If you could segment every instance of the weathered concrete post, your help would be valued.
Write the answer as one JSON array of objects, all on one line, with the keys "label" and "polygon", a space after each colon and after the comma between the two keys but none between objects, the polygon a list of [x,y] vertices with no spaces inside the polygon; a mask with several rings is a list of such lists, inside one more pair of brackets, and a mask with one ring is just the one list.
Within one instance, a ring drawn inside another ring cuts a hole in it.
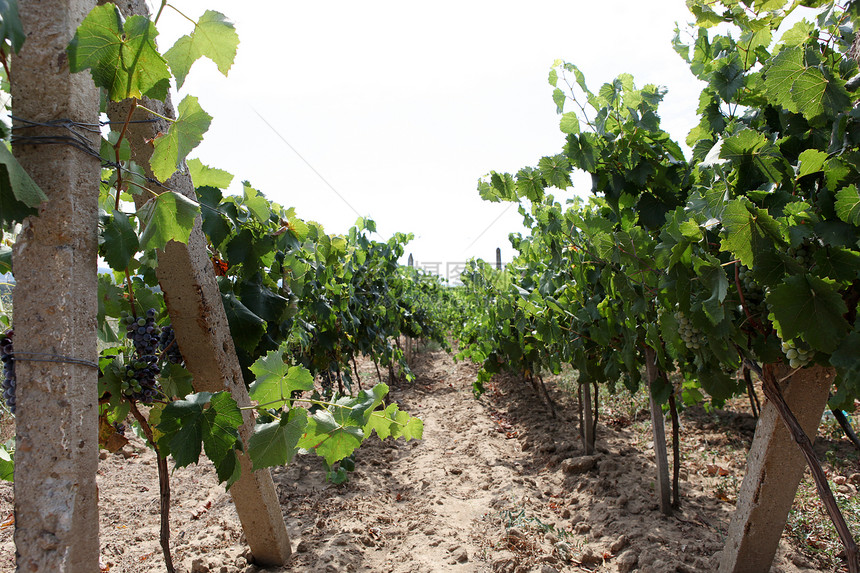
[{"label": "weathered concrete post", "polygon": [[[738,504],[728,530],[725,547],[720,556],[719,573],[765,573],[770,570],[787,517],[806,466],[802,452],[794,441],[773,404],[769,400],[763,406],[747,461],[747,469],[738,497]],[[813,441],[827,402],[834,375],[833,371],[819,366],[798,370],[782,387],[784,398],[806,433]],[[787,370],[777,370],[777,377],[786,376]]]},{"label": "weathered concrete post", "polygon": [[[19,161],[48,197],[38,216],[26,220],[13,252],[14,278],[14,343],[17,384],[17,447],[14,477],[15,537],[18,572],[92,573],[99,570],[98,513],[96,479],[98,462],[97,349],[96,326],[97,298],[97,208],[101,161],[76,148],[58,144],[23,144],[12,147]],[[70,74],[65,49],[80,22],[95,5],[95,0],[20,0],[20,14],[27,39],[19,55],[13,59],[14,79],[12,85],[13,113],[18,118],[41,123],[64,118],[88,124],[93,131],[77,130],[98,150],[98,92],[89,74]],[[69,136],[65,128],[27,127],[26,137]]]},{"label": "weathered concrete post", "polygon": [[670,491],[670,482],[665,431],[665,422],[661,406],[654,399],[652,388],[659,376],[656,360],[656,353],[651,347],[646,347],[645,352],[647,377],[649,386],[648,390],[655,458],[657,473],[657,482],[660,511],[665,515],[672,515],[672,510]]},{"label": "weathered concrete post", "polygon": [[[202,229],[202,218],[198,216],[187,244],[171,242],[159,253],[156,272],[175,331],[176,339],[191,374],[195,391],[217,392],[228,390],[240,407],[250,406],[250,400],[242,375],[211,261],[208,257],[206,239]],[[286,564],[291,554],[290,542],[272,477],[268,469],[253,471],[250,459],[245,453],[239,453],[242,477],[231,487],[230,491],[250,549],[257,565],[276,566]],[[145,169],[150,177],[149,162],[153,147],[146,142],[169,129],[168,121],[159,120],[154,123],[129,124],[126,134],[131,148],[132,159]],[[177,172],[166,183],[166,187],[197,201],[195,189],[188,173]],[[123,0],[116,3],[126,17],[136,14],[149,16],[148,8],[143,0]],[[144,99],[143,105],[167,117],[177,117],[169,97],[166,102]],[[124,122],[128,117],[131,101],[110,104],[108,114],[113,121]],[[248,444],[256,421],[251,410],[243,410],[244,423],[239,430],[243,443]],[[152,119],[151,115],[136,109],[132,120]],[[135,199],[139,207],[148,198],[138,194]]]}]

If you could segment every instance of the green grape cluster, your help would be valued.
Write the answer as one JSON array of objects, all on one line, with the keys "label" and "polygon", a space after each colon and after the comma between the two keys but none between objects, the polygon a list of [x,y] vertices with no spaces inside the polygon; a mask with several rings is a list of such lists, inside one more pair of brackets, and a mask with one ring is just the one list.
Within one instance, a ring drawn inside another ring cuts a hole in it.
[{"label": "green grape cluster", "polygon": [[740,267],[738,274],[744,294],[744,299],[748,309],[753,314],[766,314],[767,309],[765,302],[767,291],[755,282],[748,267]]},{"label": "green grape cluster", "polygon": [[687,348],[690,349],[699,349],[704,343],[704,337],[700,331],[694,327],[689,319],[680,311],[675,311],[674,316],[679,325],[679,333]]},{"label": "green grape cluster", "polygon": [[817,243],[807,239],[802,243],[795,247],[789,247],[788,252],[789,256],[793,257],[797,263],[803,267],[808,268],[810,267],[813,261],[812,256],[817,247]]},{"label": "green grape cluster", "polygon": [[782,351],[789,362],[789,366],[792,368],[800,368],[805,366],[811,361],[813,354],[812,350],[798,344],[799,340],[790,340],[786,341],[782,341],[781,347]]}]

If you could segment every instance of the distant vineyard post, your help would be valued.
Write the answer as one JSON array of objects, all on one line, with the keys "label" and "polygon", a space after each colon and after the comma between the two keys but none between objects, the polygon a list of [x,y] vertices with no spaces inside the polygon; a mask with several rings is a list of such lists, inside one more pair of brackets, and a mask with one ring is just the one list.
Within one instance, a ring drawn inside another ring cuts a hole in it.
[{"label": "distant vineyard post", "polygon": [[[17,137],[27,137],[27,143],[12,145],[18,160],[47,196],[37,217],[26,218],[12,254],[16,283],[13,296],[15,309],[14,346],[16,377],[16,422],[17,440],[14,476],[15,537],[18,570],[87,573],[99,570],[98,513],[96,479],[98,460],[97,340],[96,336],[97,284],[98,191],[101,171],[99,158],[71,145],[57,144],[73,134],[92,148],[98,150],[99,92],[88,74],[70,74],[65,49],[80,22],[95,5],[95,0],[46,0],[42,2],[21,1],[19,14],[28,39],[14,61],[15,81],[11,83]],[[62,119],[62,125],[44,125]]]}]

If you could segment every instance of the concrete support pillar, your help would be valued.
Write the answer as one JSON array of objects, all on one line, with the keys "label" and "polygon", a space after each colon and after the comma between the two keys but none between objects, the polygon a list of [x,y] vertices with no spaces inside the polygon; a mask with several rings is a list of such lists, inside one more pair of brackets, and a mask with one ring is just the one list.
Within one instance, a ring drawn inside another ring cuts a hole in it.
[{"label": "concrete support pillar", "polygon": [[[806,466],[804,457],[779,415],[775,406],[769,401],[763,405],[748,458],[747,469],[738,497],[738,504],[727,534],[726,544],[720,556],[719,573],[765,573],[770,570],[787,517]],[[799,370],[781,385],[786,402],[809,437],[813,441],[827,402],[834,375],[832,370],[816,366]],[[780,368],[777,372],[777,379],[784,377],[788,371]]]},{"label": "concrete support pillar", "polygon": [[[70,146],[55,143],[13,145],[13,153],[48,197],[37,216],[26,220],[13,252],[14,278],[14,344],[17,385],[17,440],[14,479],[17,570],[23,572],[91,573],[99,570],[98,514],[96,476],[98,461],[97,368],[76,361],[97,362],[96,314],[97,308],[97,208],[100,174],[100,160]],[[93,132],[76,129],[98,151],[98,91],[88,73],[70,75],[65,49],[79,24],[95,5],[95,0],[20,0],[20,14],[27,39],[19,55],[13,58],[12,102],[15,117],[41,123],[62,119],[89,124]],[[28,137],[69,136],[66,127],[30,127],[15,134]]]},{"label": "concrete support pillar", "polygon": [[[243,378],[211,261],[208,257],[206,239],[202,229],[202,218],[198,216],[187,244],[171,242],[158,255],[157,275],[174,328],[176,339],[191,374],[195,391],[217,392],[228,390],[240,407],[250,406],[250,400]],[[268,469],[252,471],[251,461],[245,453],[239,453],[242,477],[229,489],[256,564],[267,566],[280,566],[287,562],[291,554],[290,541],[271,474]],[[159,120],[154,123],[130,124],[126,132],[133,160],[147,170],[147,176],[153,176],[148,167],[153,147],[147,142],[159,133],[167,133],[169,126],[166,121]],[[166,187],[197,201],[195,189],[188,173],[177,172],[165,183]],[[134,14],[150,15],[144,0],[122,0],[117,3],[126,18]],[[167,117],[177,117],[169,98],[166,102],[144,99],[143,105]],[[123,122],[127,119],[131,101],[110,104],[108,113],[112,121]],[[243,410],[244,423],[239,429],[242,440],[248,445],[255,423],[252,410]],[[151,115],[138,109],[134,113],[132,120],[152,119]],[[135,199],[139,206],[149,198],[138,194]],[[153,191],[162,192],[163,188],[153,185]]]}]

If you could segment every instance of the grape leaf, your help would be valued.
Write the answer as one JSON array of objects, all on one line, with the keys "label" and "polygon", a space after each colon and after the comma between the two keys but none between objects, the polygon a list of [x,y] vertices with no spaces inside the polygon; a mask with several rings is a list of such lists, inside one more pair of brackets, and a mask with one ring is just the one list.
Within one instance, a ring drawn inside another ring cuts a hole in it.
[{"label": "grape leaf", "polygon": [[258,316],[269,322],[279,322],[286,308],[288,303],[287,299],[279,295],[262,283],[259,274],[253,279],[242,281],[240,285],[238,294],[243,304],[250,310]]},{"label": "grape leaf", "polygon": [[813,349],[831,353],[839,344],[842,336],[847,332],[849,325],[843,316],[847,311],[846,305],[831,281],[808,275],[795,275],[787,278],[784,283],[772,288],[767,300],[772,311],[771,316],[782,340],[791,340],[800,335]]},{"label": "grape leaf", "polygon": [[197,97],[186,96],[178,106],[178,118],[172,122],[166,134],[161,134],[154,139],[153,144],[154,148],[150,160],[150,166],[155,176],[159,181],[164,182],[176,171],[181,169],[186,157],[202,140],[211,123],[212,119],[199,105]]},{"label": "grape leaf", "polygon": [[39,204],[49,199],[18,162],[5,145],[0,145],[0,224],[11,226],[14,222],[21,222],[28,216],[36,214]]},{"label": "grape leaf", "polygon": [[139,241],[141,250],[158,249],[163,248],[171,240],[183,243],[187,243],[195,220],[200,210],[200,205],[171,190],[151,199],[138,210],[137,214],[143,228]]},{"label": "grape leaf", "polygon": [[376,431],[379,438],[383,440],[391,436],[395,438],[404,437],[407,441],[411,439],[421,439],[423,435],[423,423],[420,419],[410,416],[405,412],[399,410],[397,404],[392,403],[383,411],[373,411],[370,416],[364,428],[365,435],[370,436],[372,431]]},{"label": "grape leaf", "polygon": [[14,459],[7,445],[0,445],[0,480],[12,482],[14,473]]},{"label": "grape leaf", "polygon": [[178,39],[174,45],[165,53],[165,57],[176,79],[177,89],[181,88],[193,63],[202,56],[209,58],[215,63],[221,73],[226,76],[234,61],[239,43],[239,39],[233,24],[222,14],[216,11],[207,10],[196,23],[193,32]]},{"label": "grape leaf", "polygon": [[197,158],[187,159],[186,164],[194,184],[195,188],[206,187],[206,186],[221,189],[226,189],[232,183],[233,175],[226,171],[205,165]]},{"label": "grape leaf", "polygon": [[254,350],[265,332],[266,322],[248,309],[239,301],[233,293],[222,293],[222,302],[224,306],[233,339],[237,346],[249,352]]},{"label": "grape leaf", "polygon": [[162,411],[157,428],[163,434],[157,442],[164,455],[171,454],[174,458],[176,467],[184,467],[199,460],[201,445],[207,456],[216,466],[220,481],[226,481],[235,474],[236,449],[239,438],[238,429],[243,422],[242,414],[229,392],[210,393],[203,392],[169,403]]},{"label": "grape leaf", "polygon": [[809,121],[819,120],[824,116],[834,116],[850,108],[852,102],[842,80],[836,78],[825,69],[810,67],[804,70],[794,81],[791,90],[791,98],[796,103],[801,114]]},{"label": "grape leaf", "polygon": [[246,183],[243,187],[243,203],[260,223],[265,224],[269,219],[271,215],[271,210],[269,202],[264,195]]},{"label": "grape leaf", "polygon": [[797,102],[792,97],[792,88],[797,78],[801,76],[806,68],[803,61],[803,50],[800,46],[781,50],[774,58],[770,66],[765,70],[765,89],[767,97],[773,102],[792,112],[798,112]]},{"label": "grape leaf", "polygon": [[270,351],[263,357],[258,358],[249,368],[257,378],[250,386],[249,393],[251,399],[268,408],[280,408],[287,404],[293,391],[307,391],[313,389],[313,377],[304,366],[290,366],[283,361],[283,353],[287,350],[286,343],[277,350]]},{"label": "grape leaf", "polygon": [[18,53],[27,38],[20,19],[17,0],[0,0],[0,37],[11,46],[12,52]]},{"label": "grape leaf", "polygon": [[73,73],[89,69],[97,86],[106,89],[110,100],[119,101],[124,99],[146,97],[163,100],[168,93],[170,73],[164,59],[157,50],[154,39],[158,34],[154,24],[146,17],[134,15],[124,22],[119,9],[113,4],[108,3],[93,8],[78,28],[67,50],[70,69]]},{"label": "grape leaf", "polygon": [[566,98],[565,93],[559,88],[555,88],[552,95],[553,100],[557,107],[557,113],[561,114],[563,111]]},{"label": "grape leaf", "polygon": [[330,465],[348,456],[359,447],[364,439],[364,433],[360,427],[339,423],[331,412],[327,410],[318,410],[309,418],[305,434],[298,443],[298,447],[310,450],[314,449]]},{"label": "grape leaf", "polygon": [[837,193],[835,206],[837,215],[841,220],[854,225],[860,225],[860,195],[856,186],[853,184],[842,189]]},{"label": "grape leaf", "polygon": [[723,216],[722,224],[728,234],[721,242],[721,250],[732,252],[746,266],[752,268],[764,252],[772,250],[779,244],[783,242],[778,223],[765,210],[757,208],[744,197],[730,202],[727,206]]},{"label": "grape leaf", "polygon": [[106,225],[103,233],[104,245],[103,251],[105,260],[111,268],[117,271],[122,271],[128,267],[129,262],[138,250],[139,246],[138,237],[127,216],[119,211],[115,211],[112,218]]},{"label": "grape leaf", "polygon": [[388,386],[383,383],[379,383],[369,390],[362,390],[356,397],[350,398],[343,398],[337,401],[338,406],[348,410],[348,416],[355,424],[363,426],[367,423],[372,413],[383,401],[389,390]]},{"label": "grape leaf", "polygon": [[784,160],[778,146],[769,140],[766,135],[751,129],[744,129],[723,140],[718,156],[723,159],[727,159],[739,164],[750,163],[756,166],[770,181],[779,182],[780,163]]},{"label": "grape leaf", "polygon": [[798,158],[799,160],[798,178],[811,174],[821,172],[828,155],[827,153],[813,149],[807,149],[800,153]]},{"label": "grape leaf", "polygon": [[179,364],[167,363],[161,371],[160,379],[163,390],[167,396],[180,398],[193,393],[192,376],[189,371]]},{"label": "grape leaf", "polygon": [[578,134],[580,131],[580,124],[578,116],[575,112],[564,113],[560,121],[560,130],[566,134]]},{"label": "grape leaf", "polygon": [[298,450],[298,442],[302,437],[308,422],[307,411],[301,408],[294,408],[288,412],[283,412],[279,420],[269,423],[257,424],[249,441],[248,453],[251,459],[255,471],[263,468],[284,465],[290,463]]}]

